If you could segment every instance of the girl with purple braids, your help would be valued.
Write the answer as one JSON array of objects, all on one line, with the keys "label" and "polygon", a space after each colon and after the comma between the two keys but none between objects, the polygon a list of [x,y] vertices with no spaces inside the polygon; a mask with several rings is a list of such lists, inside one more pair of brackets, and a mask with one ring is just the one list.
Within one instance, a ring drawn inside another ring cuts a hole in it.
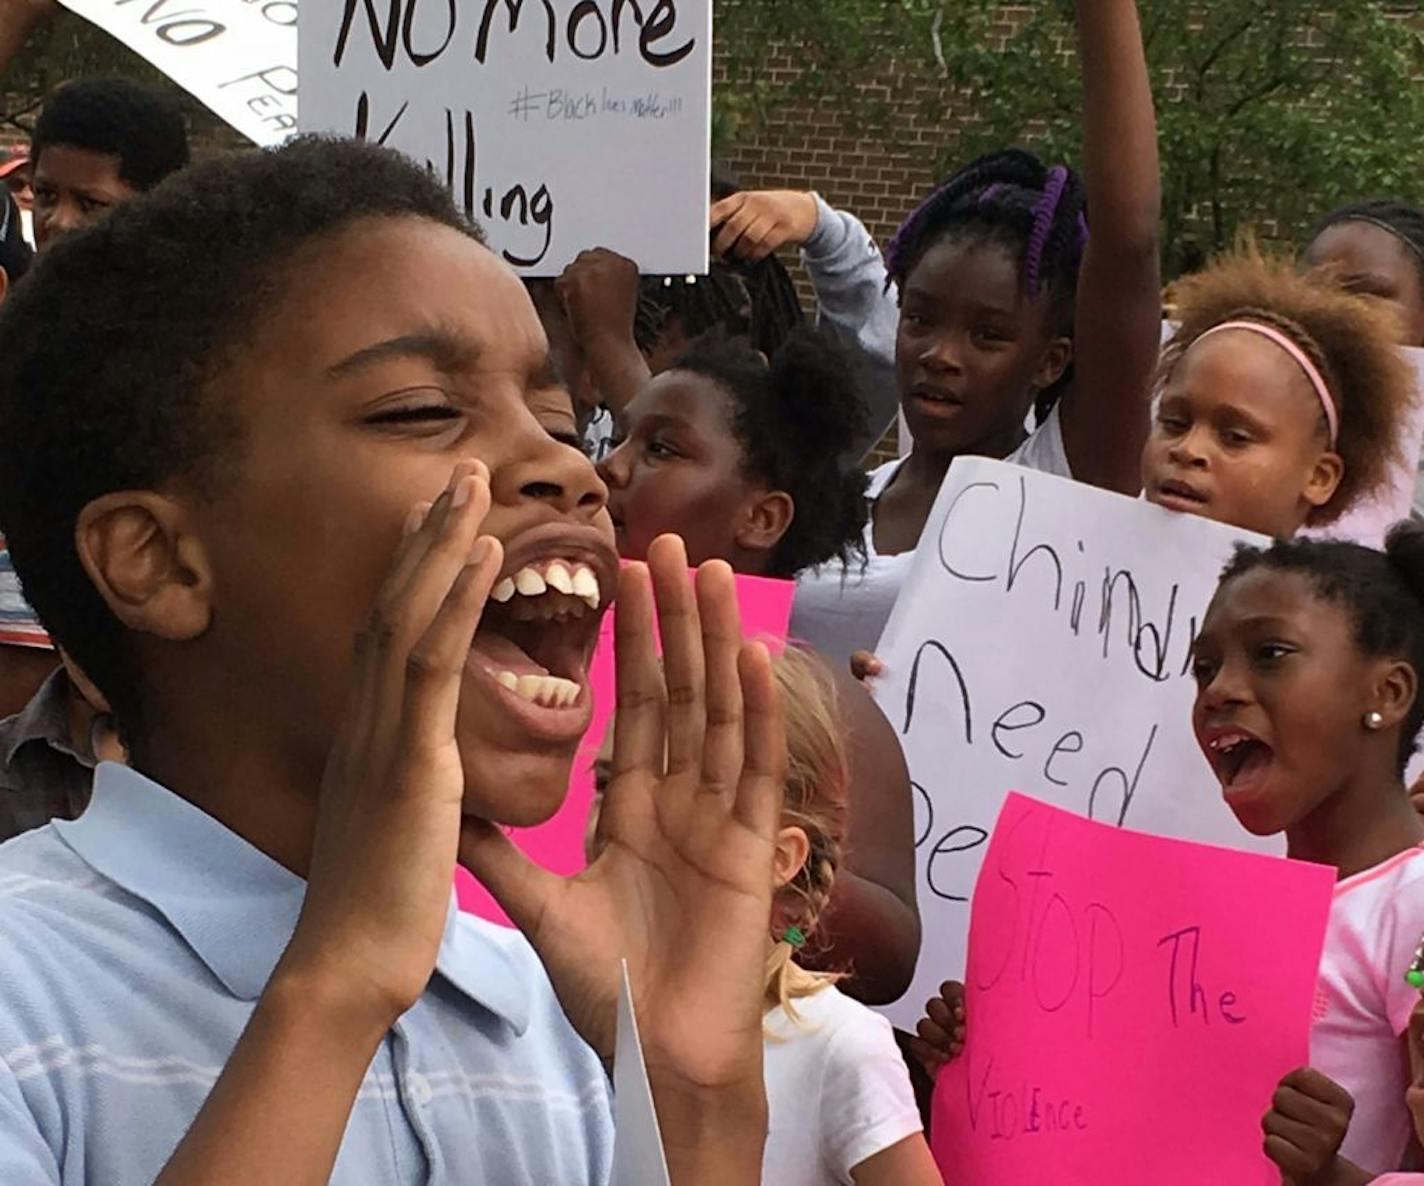
[{"label": "girl with purple braids", "polygon": [[878,641],[949,465],[957,455],[992,456],[1133,495],[1140,491],[1140,454],[1150,426],[1149,391],[1159,352],[1161,311],[1158,248],[1160,182],[1154,112],[1135,0],[1077,0],[1077,15],[1084,80],[1084,175],[1013,148],[982,157],[951,177],[910,216],[885,253],[888,278],[900,294],[895,366],[900,402],[915,445],[907,457],[876,470],[870,482],[871,517],[865,536],[868,563],[862,571],[831,566],[801,577],[792,634],[841,660]]}]

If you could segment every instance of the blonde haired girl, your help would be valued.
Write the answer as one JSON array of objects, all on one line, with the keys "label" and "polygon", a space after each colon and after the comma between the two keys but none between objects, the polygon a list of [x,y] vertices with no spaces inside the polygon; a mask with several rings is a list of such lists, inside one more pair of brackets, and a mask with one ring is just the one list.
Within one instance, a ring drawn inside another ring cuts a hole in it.
[{"label": "blonde haired girl", "polygon": [[888,1021],[835,988],[836,975],[806,971],[797,962],[797,953],[813,942],[842,858],[848,773],[847,732],[830,672],[811,652],[790,647],[774,664],[786,722],[787,776],[774,873],[776,887],[768,958],[765,1069],[770,1118],[762,1180],[770,1186],[940,1186],[941,1180],[926,1143],[907,1074]]},{"label": "blonde haired girl", "polygon": [[[849,776],[847,723],[841,712],[832,674],[812,652],[792,647],[772,662],[786,725],[787,771],[781,822],[772,874],[776,888],[768,936],[764,1066],[770,1117],[763,1172],[765,1186],[943,1186],[923,1134],[908,1075],[888,1021],[837,989],[838,974],[808,971],[798,963],[798,954],[813,945],[842,860]],[[589,829],[590,857],[598,848],[596,799]]]}]

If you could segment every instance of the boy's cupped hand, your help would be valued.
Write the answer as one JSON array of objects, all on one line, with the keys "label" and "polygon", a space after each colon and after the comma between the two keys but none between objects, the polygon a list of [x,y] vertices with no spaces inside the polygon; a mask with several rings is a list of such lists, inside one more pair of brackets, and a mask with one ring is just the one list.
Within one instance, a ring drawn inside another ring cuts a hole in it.
[{"label": "boy's cupped hand", "polygon": [[333,998],[333,1003],[384,1029],[420,997],[429,982],[444,932],[456,862],[465,782],[456,739],[456,717],[461,679],[477,625],[503,561],[500,541],[478,533],[490,506],[489,471],[482,462],[462,462],[435,504],[413,509],[383,589],[357,645],[356,677],[350,704],[324,775],[303,912],[279,971]]},{"label": "boy's cupped hand", "polygon": [[[737,1085],[760,1091],[764,982],[772,899],[773,860],[785,770],[785,732],[767,651],[742,639],[732,570],[720,561],[703,566],[692,584],[681,539],[667,536],[653,543],[646,565],[626,566],[616,607],[617,709],[613,770],[599,822],[600,855],[583,873],[565,880],[534,865],[496,827],[465,827],[460,860],[485,883],[539,952],[569,1018],[586,1040],[605,1056],[613,1051],[620,960],[627,958],[649,1073],[655,1084],[699,1093]],[[665,651],[660,666],[654,638],[655,601]]]}]

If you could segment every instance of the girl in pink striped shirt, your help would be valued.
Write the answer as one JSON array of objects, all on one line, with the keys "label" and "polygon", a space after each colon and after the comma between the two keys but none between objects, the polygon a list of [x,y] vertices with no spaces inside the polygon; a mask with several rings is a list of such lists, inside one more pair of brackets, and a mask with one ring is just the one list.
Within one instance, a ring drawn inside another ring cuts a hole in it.
[{"label": "girl in pink striped shirt", "polygon": [[[1419,994],[1406,979],[1424,924],[1424,824],[1411,806],[1402,777],[1424,718],[1424,528],[1403,524],[1392,532],[1384,553],[1347,543],[1295,540],[1240,551],[1225,573],[1195,646],[1195,732],[1239,821],[1255,835],[1286,834],[1289,856],[1334,866],[1340,871],[1322,958],[1311,1043],[1311,1066],[1284,1079],[1264,1121],[1265,1151],[1293,1186],[1338,1186],[1369,1181],[1405,1166],[1415,1142],[1406,1098],[1410,1080],[1406,1034]],[[1264,925],[1289,925],[1289,920],[1263,920]]]}]

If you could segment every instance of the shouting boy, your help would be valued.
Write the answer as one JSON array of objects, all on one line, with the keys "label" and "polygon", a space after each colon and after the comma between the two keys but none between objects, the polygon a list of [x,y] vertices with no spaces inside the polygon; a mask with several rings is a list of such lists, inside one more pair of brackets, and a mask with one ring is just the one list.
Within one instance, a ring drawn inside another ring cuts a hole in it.
[{"label": "shouting boy", "polygon": [[[757,1183],[766,1116],[761,1074],[761,998],[784,743],[765,650],[741,643],[730,570],[708,565],[693,592],[675,539],[625,575],[618,610],[620,725],[601,859],[568,883],[531,866],[501,831],[554,813],[591,710],[586,666],[619,574],[602,486],[585,458],[546,431],[532,409],[555,384],[546,342],[525,291],[422,170],[382,148],[304,139],[282,149],[208,161],[58,243],[0,316],[0,519],[23,584],[48,626],[109,703],[128,744],[131,766],[101,765],[89,810],[0,846],[0,1178],[7,1186],[450,1182],[574,1186],[608,1179],[611,1132],[608,1078],[619,957],[626,957],[674,1182]],[[450,893],[457,856],[493,890],[527,939],[457,914]],[[651,639],[655,589],[665,651],[664,675]]]}]

